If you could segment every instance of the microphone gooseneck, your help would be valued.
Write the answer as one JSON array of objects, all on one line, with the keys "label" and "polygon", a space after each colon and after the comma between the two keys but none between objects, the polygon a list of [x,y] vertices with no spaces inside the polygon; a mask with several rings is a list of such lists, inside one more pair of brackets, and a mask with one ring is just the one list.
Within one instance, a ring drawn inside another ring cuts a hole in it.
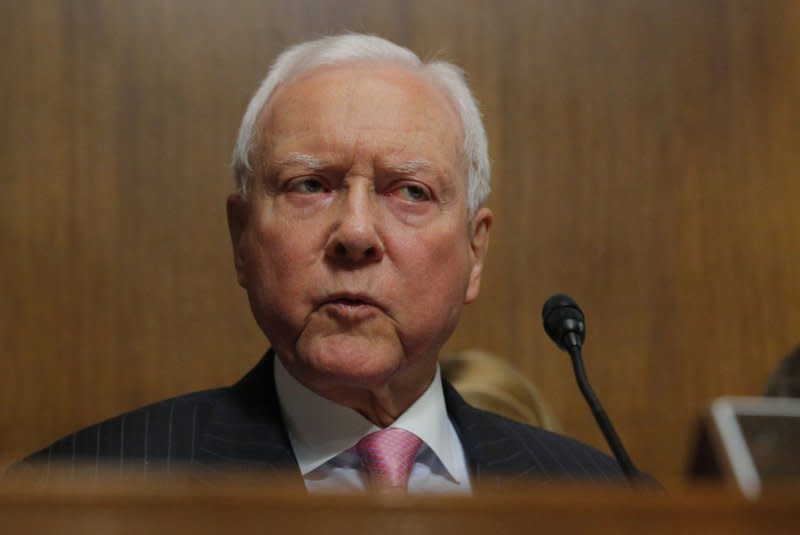
[{"label": "microphone gooseneck", "polygon": [[564,294],[555,294],[545,301],[542,311],[542,317],[545,331],[558,347],[570,355],[577,383],[621,469],[630,482],[636,482],[639,478],[639,472],[632,462],[599,400],[590,385],[584,368],[582,356],[582,346],[586,336],[584,317],[581,310],[572,298]]}]

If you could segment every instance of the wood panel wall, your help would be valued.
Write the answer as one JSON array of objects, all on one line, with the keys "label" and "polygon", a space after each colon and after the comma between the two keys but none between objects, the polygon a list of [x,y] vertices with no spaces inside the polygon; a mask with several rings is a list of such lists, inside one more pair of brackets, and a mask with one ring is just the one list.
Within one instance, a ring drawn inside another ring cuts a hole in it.
[{"label": "wood panel wall", "polygon": [[290,43],[343,30],[377,33],[427,56],[438,52],[465,67],[484,111],[494,165],[492,206],[496,218],[482,298],[468,309],[448,348],[480,347],[506,356],[540,386],[570,434],[603,448],[602,440],[574,384],[567,358],[554,348],[540,328],[540,306],[549,293],[566,290],[579,300],[588,317],[587,369],[636,462],[655,476],[669,481],[682,473],[692,422],[713,396],[756,393],[782,354],[800,338],[800,209],[800,154],[800,4],[791,0],[555,1],[136,0],[128,1],[33,0],[0,3],[0,318],[0,457],[9,460],[40,447],[75,428],[166,396],[234,381],[259,358],[267,343],[251,318],[245,296],[235,282],[224,216],[224,198],[231,189],[230,152],[244,107],[275,54]]}]

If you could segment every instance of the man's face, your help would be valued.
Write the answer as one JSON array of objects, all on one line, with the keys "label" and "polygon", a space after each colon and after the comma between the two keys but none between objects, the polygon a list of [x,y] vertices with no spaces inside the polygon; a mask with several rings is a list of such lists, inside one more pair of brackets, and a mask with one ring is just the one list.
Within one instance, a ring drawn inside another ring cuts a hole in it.
[{"label": "man's face", "polygon": [[331,399],[350,389],[398,388],[422,392],[433,376],[437,354],[456,326],[461,307],[477,297],[491,214],[484,208],[469,222],[465,204],[465,166],[462,156],[462,131],[456,111],[441,91],[419,75],[400,67],[371,62],[318,68],[277,89],[262,112],[259,124],[264,142],[257,159],[260,165],[246,201],[234,196],[229,197],[228,210],[239,281],[247,290],[253,314],[290,373],[313,390]]}]

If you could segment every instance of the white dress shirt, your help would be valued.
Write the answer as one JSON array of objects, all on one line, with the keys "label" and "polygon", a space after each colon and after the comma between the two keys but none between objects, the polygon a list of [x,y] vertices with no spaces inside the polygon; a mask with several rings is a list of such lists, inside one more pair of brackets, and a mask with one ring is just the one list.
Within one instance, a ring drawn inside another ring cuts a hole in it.
[{"label": "white dress shirt", "polygon": [[[291,444],[307,489],[310,493],[354,492],[363,491],[366,485],[358,454],[349,450],[364,436],[381,429],[354,410],[337,404],[313,392],[297,381],[276,357],[275,362],[276,388]],[[455,429],[447,414],[441,381],[441,374],[437,364],[436,374],[430,386],[391,426],[409,431],[421,438],[423,443],[409,478],[408,494],[436,493],[471,494],[471,489],[467,465],[463,449]]]}]

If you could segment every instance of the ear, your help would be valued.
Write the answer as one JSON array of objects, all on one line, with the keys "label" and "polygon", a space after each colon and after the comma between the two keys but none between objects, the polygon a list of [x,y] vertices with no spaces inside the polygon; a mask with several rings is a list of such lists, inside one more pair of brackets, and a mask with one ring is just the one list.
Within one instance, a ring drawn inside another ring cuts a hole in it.
[{"label": "ear", "polygon": [[247,288],[246,284],[245,261],[246,257],[245,246],[246,229],[249,221],[249,203],[237,193],[228,196],[226,203],[227,217],[228,225],[233,251],[234,263],[237,274],[237,279],[240,286]]},{"label": "ear", "polygon": [[480,289],[480,284],[484,260],[489,244],[489,232],[493,218],[492,211],[485,207],[483,207],[478,210],[470,223],[470,252],[472,265],[470,272],[469,280],[464,302],[467,304],[472,302],[478,297]]}]

